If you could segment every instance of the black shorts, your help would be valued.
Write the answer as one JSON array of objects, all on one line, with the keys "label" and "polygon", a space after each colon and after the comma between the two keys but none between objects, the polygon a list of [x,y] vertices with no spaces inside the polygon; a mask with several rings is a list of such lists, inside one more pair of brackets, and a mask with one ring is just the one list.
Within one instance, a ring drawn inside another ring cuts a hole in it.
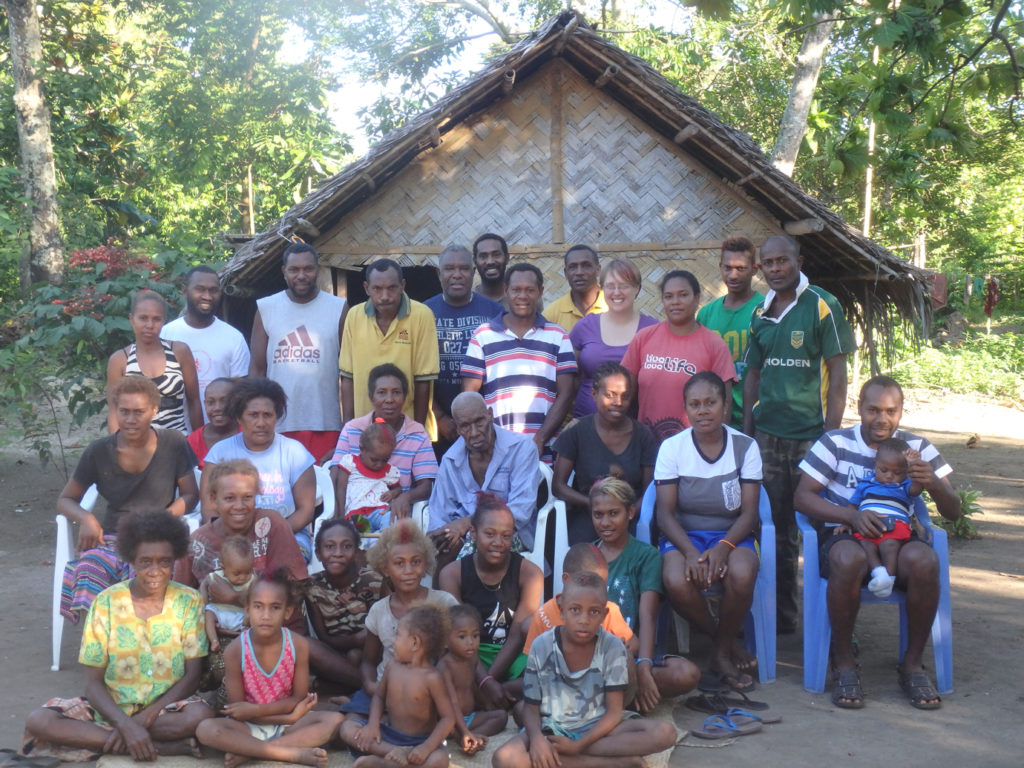
[{"label": "black shorts", "polygon": [[[819,571],[821,578],[828,580],[829,572],[829,550],[837,543],[841,541],[861,542],[851,533],[832,533],[835,528],[825,528],[819,532]],[[910,538],[906,541],[910,542],[922,540],[912,528]],[[865,586],[870,579],[870,572],[864,578]]]}]

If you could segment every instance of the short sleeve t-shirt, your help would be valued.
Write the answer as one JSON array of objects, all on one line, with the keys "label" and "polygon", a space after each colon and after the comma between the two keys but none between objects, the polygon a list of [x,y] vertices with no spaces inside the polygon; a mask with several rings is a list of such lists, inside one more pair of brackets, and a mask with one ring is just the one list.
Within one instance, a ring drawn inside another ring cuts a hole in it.
[{"label": "short sleeve t-shirt", "polygon": [[[425,306],[403,294],[398,314],[388,327],[387,332],[382,332],[377,323],[372,302],[368,301],[352,308],[346,319],[339,360],[340,375],[353,381],[354,414],[368,414],[373,408],[367,386],[370,372],[374,367],[386,363],[393,363],[404,372],[412,389],[414,383],[431,382],[437,379],[439,371],[438,337],[433,313]],[[414,397],[408,396],[403,410],[410,419],[414,417]],[[428,417],[425,426],[428,433],[434,434],[436,430],[432,409],[428,409]]]},{"label": "short sleeve t-shirt", "polygon": [[835,297],[822,289],[808,284],[802,274],[796,301],[788,306],[778,318],[767,317],[767,312],[776,296],[773,290],[769,292],[751,320],[751,329],[744,368],[761,370],[758,398],[752,409],[757,430],[782,438],[794,440],[814,440],[821,436],[824,427],[828,379],[825,360],[852,352],[856,346],[852,332]]},{"label": "short sleeve t-shirt", "polygon": [[[395,437],[396,442],[389,463],[398,470],[400,477],[399,482],[403,491],[408,491],[419,479],[436,479],[438,472],[438,463],[431,445],[430,436],[422,425],[406,415],[403,423]],[[347,422],[342,428],[330,465],[340,465],[343,456],[359,453],[359,441],[362,431],[372,423],[373,417],[372,412]]]},{"label": "short sleeve t-shirt", "polygon": [[[366,618],[365,628],[379,638],[382,648],[382,658],[377,668],[377,678],[379,681],[388,664],[394,657],[394,645],[397,634],[399,619],[395,617],[390,608],[391,595],[374,603],[370,608]],[[422,602],[427,602],[435,604],[443,610],[458,604],[458,600],[448,592],[441,590],[428,589],[428,593]]]},{"label": "short sleeve t-shirt", "polygon": [[733,400],[731,416],[731,425],[738,429],[742,428],[743,411],[742,404],[742,384],[744,380],[746,367],[743,361],[748,344],[751,319],[755,310],[763,301],[763,296],[755,291],[753,296],[741,306],[731,309],[725,308],[725,296],[701,307],[697,314],[697,321],[709,329],[719,334],[730,350],[738,374],[738,385],[733,387],[732,394]]},{"label": "short sleeve t-shirt", "polygon": [[354,634],[363,629],[369,609],[380,600],[383,586],[383,577],[367,565],[361,568],[353,582],[340,590],[332,584],[326,572],[322,571],[310,577],[305,586],[305,600],[307,604],[315,606],[321,617],[328,635],[337,636]]},{"label": "short sleeve t-shirt", "polygon": [[[299,581],[308,577],[307,568],[290,526],[278,513],[268,510],[256,509],[252,530],[244,536],[251,542],[254,555],[254,571],[260,573],[272,573],[283,567],[292,581]],[[214,521],[203,525],[192,533],[187,556],[175,562],[175,581],[191,586],[198,586],[207,575],[223,567],[220,557],[221,546],[227,535],[218,522]]]},{"label": "short sleeve t-shirt", "polygon": [[[802,471],[824,487],[823,495],[826,500],[837,505],[848,504],[859,482],[873,475],[876,450],[864,441],[860,424],[850,427],[829,431],[814,443],[799,466]],[[923,460],[929,463],[938,478],[943,478],[952,473],[952,469],[935,447],[926,439],[901,430],[895,430],[893,437],[904,440],[910,448],[919,452]],[[829,527],[835,523],[825,523]]]},{"label": "short sleeve t-shirt", "polygon": [[147,619],[139,619],[136,615],[128,582],[121,582],[101,592],[91,605],[83,630],[79,661],[84,666],[104,668],[104,683],[116,705],[127,714],[132,715],[153,703],[183,677],[187,660],[207,656],[208,644],[203,615],[203,599],[197,591],[173,582],[168,583],[161,612]]},{"label": "short sleeve t-shirt", "polygon": [[[532,617],[524,644],[523,652],[529,654],[534,640],[542,634],[555,627],[564,625],[564,621],[558,605],[557,596],[544,603]],[[601,626],[607,632],[620,639],[624,644],[632,640],[634,633],[624,618],[617,603],[609,600],[607,604],[608,613]]]},{"label": "short sleeve t-shirt", "polygon": [[399,470],[387,463],[380,471],[371,470],[365,466],[359,456],[345,454],[338,465],[348,476],[344,509],[346,514],[356,510],[374,510],[387,509],[388,504],[380,498],[389,490],[389,486],[398,485],[400,478]]},{"label": "short sleeve t-shirt", "polygon": [[[242,334],[231,325],[215,317],[210,326],[203,328],[194,328],[187,323],[184,317],[180,317],[164,325],[159,336],[165,340],[184,342],[190,347],[196,367],[200,402],[204,404],[204,394],[208,384],[216,378],[227,377],[242,377],[247,376],[250,362],[250,351]],[[203,404],[204,418],[208,418]]]},{"label": "short sleeve t-shirt", "polygon": [[678,484],[678,494],[676,518],[684,530],[726,530],[740,514],[742,496],[741,483],[759,483],[762,479],[762,461],[755,439],[724,425],[725,439],[721,454],[716,457],[705,456],[697,445],[691,428],[666,440],[660,448],[654,474],[655,484]]},{"label": "short sleeve t-shirt", "polygon": [[589,665],[575,672],[569,670],[562,648],[562,627],[557,627],[538,637],[531,647],[523,677],[523,695],[525,701],[539,706],[542,728],[554,727],[572,731],[589,728],[606,713],[605,694],[610,691],[625,690],[628,683],[628,653],[621,640],[598,627],[592,660]]},{"label": "short sleeve t-shirt", "polygon": [[643,493],[643,467],[654,467],[659,447],[654,436],[646,426],[635,422],[630,442],[621,454],[613,454],[600,439],[596,426],[596,414],[581,419],[560,435],[554,446],[556,454],[573,460],[575,475],[573,487],[583,493],[588,493],[595,481],[613,474],[627,481],[640,497]]},{"label": "short sleeve t-shirt", "polygon": [[245,445],[243,435],[240,433],[215,444],[207,454],[203,464],[211,465],[234,459],[248,459],[257,469],[260,476],[261,494],[256,497],[256,508],[275,510],[283,517],[289,517],[296,509],[292,491],[294,484],[303,473],[314,464],[314,458],[300,442],[279,434],[265,451],[251,451]]},{"label": "short sleeve t-shirt", "polygon": [[119,520],[124,514],[137,511],[166,508],[175,500],[178,479],[191,473],[197,464],[195,456],[184,435],[178,431],[153,427],[157,436],[157,447],[148,465],[140,473],[130,473],[121,468],[117,460],[117,433],[99,439],[87,446],[73,472],[72,478],[85,489],[94,484],[107,504],[107,510],[101,523],[105,534],[115,536]]},{"label": "short sleeve t-shirt", "polygon": [[461,366],[469,340],[480,325],[501,314],[503,310],[500,304],[477,293],[473,293],[470,302],[463,306],[453,306],[445,300],[442,293],[426,300],[424,304],[433,312],[436,324],[440,361],[440,371],[434,390],[434,402],[443,413],[450,414],[452,400],[461,392]]},{"label": "short sleeve t-shirt", "polygon": [[[596,405],[593,399],[593,377],[598,367],[605,362],[620,363],[629,345],[613,346],[605,344],[601,336],[601,314],[588,314],[576,323],[569,333],[569,338],[578,357],[580,373],[580,384],[574,407],[573,416],[579,418],[596,412]],[[658,322],[655,318],[641,314],[639,318],[638,330],[654,325]]]},{"label": "short sleeve t-shirt", "polygon": [[909,524],[911,519],[913,500],[909,492],[912,482],[908,477],[899,483],[879,483],[872,478],[860,481],[849,502],[863,511],[867,510],[875,513],[884,518],[898,520]]},{"label": "short sleeve t-shirt", "polygon": [[662,559],[657,548],[630,535],[629,542],[620,554],[613,560],[608,563],[608,579],[607,583],[609,600],[618,605],[626,622],[635,633],[638,629],[640,598],[643,592],[653,591],[659,594],[663,592],[661,571]]},{"label": "short sleeve t-shirt", "polygon": [[725,381],[736,381],[736,371],[729,349],[718,335],[701,326],[687,336],[679,336],[671,331],[666,321],[638,332],[630,344],[622,361],[623,366],[630,370],[637,382],[638,418],[651,429],[659,440],[664,440],[689,426],[685,412],[684,385],[694,374],[706,370],[712,371]]},{"label": "short sleeve t-shirt", "polygon": [[481,392],[498,425],[515,432],[532,435],[539,431],[557,396],[557,376],[577,373],[577,364],[568,336],[562,328],[538,315],[535,325],[520,339],[505,326],[501,316],[480,327],[471,338],[461,370],[463,377],[482,380]]}]

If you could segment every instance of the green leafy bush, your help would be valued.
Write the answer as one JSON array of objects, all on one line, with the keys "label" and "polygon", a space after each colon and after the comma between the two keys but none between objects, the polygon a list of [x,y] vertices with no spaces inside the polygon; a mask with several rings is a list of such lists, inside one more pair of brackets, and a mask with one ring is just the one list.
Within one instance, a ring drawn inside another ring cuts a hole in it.
[{"label": "green leafy bush", "polygon": [[180,253],[168,250],[151,256],[132,245],[112,240],[99,247],[72,252],[63,284],[41,284],[34,286],[26,300],[4,321],[0,353],[0,378],[5,382],[0,395],[0,416],[7,426],[21,425],[19,434],[0,436],[0,440],[21,440],[37,452],[44,464],[55,458],[55,446],[62,449],[59,432],[60,410],[65,402],[71,414],[71,424],[78,426],[104,408],[105,371],[108,355],[133,340],[128,317],[132,293],[142,288],[154,289],[168,300],[173,318],[181,293],[173,282],[189,265]]},{"label": "green leafy bush", "polygon": [[925,347],[894,367],[892,374],[903,386],[937,389],[966,394],[979,393],[1024,402],[1024,334],[1008,333],[988,335],[971,331],[964,343],[956,347],[944,346],[939,348]]},{"label": "green leafy bush", "polygon": [[969,486],[956,490],[960,499],[961,505],[961,515],[958,519],[951,521],[936,513],[934,502],[929,502],[929,509],[933,512],[932,517],[933,524],[944,529],[955,538],[967,540],[979,538],[980,534],[972,516],[984,514],[978,502],[982,494]]}]

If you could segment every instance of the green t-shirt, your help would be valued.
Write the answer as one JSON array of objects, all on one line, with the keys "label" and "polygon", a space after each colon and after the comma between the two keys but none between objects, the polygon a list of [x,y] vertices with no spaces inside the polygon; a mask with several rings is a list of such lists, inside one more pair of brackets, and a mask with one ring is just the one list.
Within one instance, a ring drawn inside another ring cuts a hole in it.
[{"label": "green t-shirt", "polygon": [[760,305],[764,298],[759,292],[755,292],[751,299],[739,307],[728,310],[724,305],[725,297],[720,298],[702,307],[698,312],[696,318],[698,322],[721,336],[729,348],[740,380],[733,385],[732,392],[733,403],[732,407],[731,424],[734,428],[742,430],[743,413],[742,394],[746,367],[743,360],[748,344],[748,336],[752,317],[755,309]]},{"label": "green t-shirt", "polygon": [[608,563],[608,599],[618,605],[625,621],[634,632],[638,632],[639,608],[640,598],[643,592],[653,591],[659,594],[663,592],[661,573],[661,556],[657,548],[631,536],[625,548],[615,559]]},{"label": "green t-shirt", "polygon": [[[828,383],[828,377],[824,361],[839,354],[848,354],[856,347],[852,332],[835,297],[818,287],[808,285],[802,275],[797,299],[778,319],[763,316],[764,305],[758,308],[753,318],[745,362],[746,369],[760,369],[761,375],[758,398],[752,409],[757,430],[786,439],[815,440],[823,434]],[[766,303],[775,295],[769,292]]]}]

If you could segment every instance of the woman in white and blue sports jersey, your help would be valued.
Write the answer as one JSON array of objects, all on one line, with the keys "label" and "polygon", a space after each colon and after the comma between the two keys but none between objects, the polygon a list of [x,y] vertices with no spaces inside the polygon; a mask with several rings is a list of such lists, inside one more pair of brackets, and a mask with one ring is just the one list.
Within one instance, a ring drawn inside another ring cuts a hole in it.
[{"label": "woman in white and blue sports jersey", "polygon": [[[724,684],[741,691],[755,686],[750,672],[758,663],[736,638],[751,604],[759,563],[753,535],[757,521],[762,465],[756,441],[727,425],[730,410],[725,384],[717,374],[705,370],[688,379],[683,392],[690,427],[662,442],[655,467],[657,521],[661,535],[659,547],[663,557],[662,573],[665,591],[675,610],[699,629],[713,637],[715,648],[709,666]],[[720,589],[722,596],[717,623],[710,613],[703,594]]]}]

